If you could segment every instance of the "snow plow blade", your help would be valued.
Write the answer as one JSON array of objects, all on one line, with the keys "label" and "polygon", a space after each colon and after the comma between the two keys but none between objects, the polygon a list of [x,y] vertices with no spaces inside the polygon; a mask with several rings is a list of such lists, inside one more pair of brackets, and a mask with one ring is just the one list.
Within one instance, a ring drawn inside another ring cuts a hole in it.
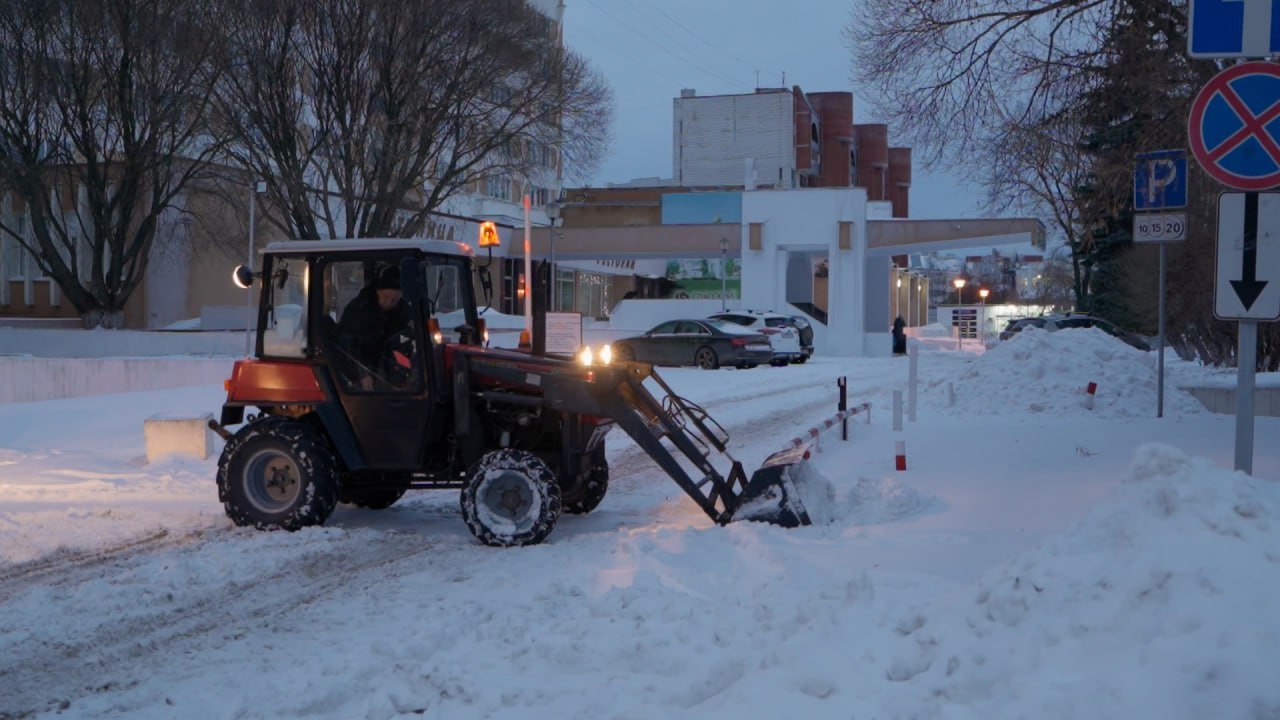
[{"label": "snow plow blade", "polygon": [[738,497],[739,503],[732,515],[732,521],[765,521],[788,529],[812,524],[796,484],[794,472],[807,461],[808,453],[807,448],[798,447],[784,450],[771,455],[753,475]]}]

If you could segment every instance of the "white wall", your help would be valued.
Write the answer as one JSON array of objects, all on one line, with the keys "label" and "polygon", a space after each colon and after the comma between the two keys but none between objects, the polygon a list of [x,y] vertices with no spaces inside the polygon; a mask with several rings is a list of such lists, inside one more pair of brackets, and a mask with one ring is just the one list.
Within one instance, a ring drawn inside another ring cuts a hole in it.
[{"label": "white wall", "polygon": [[218,385],[230,377],[234,358],[64,358],[0,357],[0,376],[5,379],[0,385],[0,403],[26,402],[85,396],[155,390],[200,385]]},{"label": "white wall", "polygon": [[792,93],[788,91],[738,95],[679,98],[673,99],[673,169],[676,183],[683,186],[740,185],[744,183],[744,160],[754,158],[758,183],[790,187],[795,169],[794,126],[794,102]]},{"label": "white wall", "polygon": [[0,355],[26,355],[40,357],[80,358],[125,357],[144,357],[178,355],[230,356],[243,355],[245,346],[244,332],[154,332],[119,330],[0,328]]},{"label": "white wall", "polygon": [[[825,253],[829,259],[828,325],[814,324],[816,351],[821,354],[842,355],[860,355],[864,353],[864,269],[866,265],[866,191],[861,188],[812,189],[756,191],[743,193],[743,222],[741,240],[743,307],[781,311],[788,308],[786,293],[787,263],[792,251]],[[762,249],[755,251],[748,249],[750,223],[762,223]],[[851,250],[839,250],[839,222],[852,222]]]},{"label": "white wall", "polygon": [[[675,319],[691,319],[704,318],[722,310],[721,299],[629,299],[620,301],[610,314],[609,330],[643,332],[662,322]],[[724,306],[729,309],[737,309],[742,306],[735,300],[731,300]]]}]

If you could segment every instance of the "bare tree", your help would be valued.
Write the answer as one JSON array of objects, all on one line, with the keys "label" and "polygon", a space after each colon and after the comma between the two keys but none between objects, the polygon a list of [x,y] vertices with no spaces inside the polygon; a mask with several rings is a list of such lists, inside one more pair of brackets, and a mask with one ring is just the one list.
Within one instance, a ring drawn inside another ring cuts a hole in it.
[{"label": "bare tree", "polygon": [[555,162],[585,174],[599,162],[607,145],[611,91],[585,60],[560,46],[552,22],[519,0],[238,0],[240,21],[233,32],[230,70],[218,91],[220,126],[235,162],[266,183],[271,220],[290,236],[299,238],[409,236],[420,232],[430,214],[452,195],[490,177],[555,175]]},{"label": "bare tree", "polygon": [[0,222],[0,231],[20,244],[59,286],[89,326],[122,327],[125,302],[142,281],[162,215],[181,204],[180,195],[206,165],[216,146],[205,130],[206,112],[215,77],[219,14],[209,0],[0,0],[0,151],[0,188],[23,201],[26,227]]}]

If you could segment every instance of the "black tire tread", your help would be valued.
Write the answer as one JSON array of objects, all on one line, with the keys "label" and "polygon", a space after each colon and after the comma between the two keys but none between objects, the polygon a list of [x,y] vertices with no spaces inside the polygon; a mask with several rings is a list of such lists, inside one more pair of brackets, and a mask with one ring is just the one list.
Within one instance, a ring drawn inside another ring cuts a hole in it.
[{"label": "black tire tread", "polygon": [[[274,529],[296,530],[303,527],[323,525],[337,506],[339,484],[338,463],[331,447],[315,429],[300,420],[278,416],[267,416],[244,425],[227,443],[219,459],[217,479],[219,498],[228,517],[238,526],[250,526],[265,530]],[[241,497],[241,491],[233,481],[240,460],[257,446],[273,444],[291,454],[300,471],[304,487],[295,506],[278,517],[266,516]]]},{"label": "black tire tread", "polygon": [[[562,509],[560,491],[553,472],[545,462],[531,453],[510,448],[488,452],[468,470],[466,483],[460,494],[460,502],[463,518],[472,534],[483,544],[498,547],[526,546],[541,543],[555,527]],[[527,532],[514,535],[501,535],[484,526],[480,520],[476,499],[477,477],[482,473],[494,469],[507,469],[523,472],[530,470],[542,493],[543,502],[538,519]]]}]

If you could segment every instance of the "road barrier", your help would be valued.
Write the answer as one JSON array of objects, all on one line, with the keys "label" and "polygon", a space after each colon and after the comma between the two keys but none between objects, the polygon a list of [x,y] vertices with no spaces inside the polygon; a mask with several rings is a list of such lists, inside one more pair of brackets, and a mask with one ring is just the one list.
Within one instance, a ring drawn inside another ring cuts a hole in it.
[{"label": "road barrier", "polygon": [[817,447],[820,434],[840,423],[842,427],[842,439],[848,440],[848,419],[863,413],[870,424],[870,404],[865,402],[852,408],[847,408],[847,384],[845,376],[836,380],[840,393],[839,410],[836,414],[789,441],[788,447],[800,447],[813,442]]}]

